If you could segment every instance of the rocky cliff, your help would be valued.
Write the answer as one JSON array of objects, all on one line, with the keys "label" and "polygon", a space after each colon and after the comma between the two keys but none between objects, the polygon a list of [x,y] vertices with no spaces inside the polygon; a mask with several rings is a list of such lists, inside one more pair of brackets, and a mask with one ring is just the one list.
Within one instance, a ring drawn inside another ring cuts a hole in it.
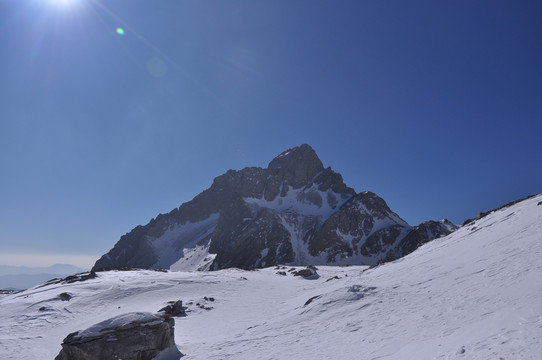
[{"label": "rocky cliff", "polygon": [[414,229],[391,210],[383,199],[370,192],[357,193],[343,182],[342,176],[329,168],[325,168],[313,149],[307,144],[284,151],[270,162],[267,168],[249,167],[239,171],[231,170],[213,180],[211,187],[167,214],[158,216],[146,225],[137,227],[122,237],[113,248],[96,262],[93,270],[100,270],[127,267],[144,268],[162,268],[175,270],[218,269],[233,267],[248,269],[284,264],[297,265],[371,265],[387,259],[395,258],[413,246],[398,247],[407,236]]}]

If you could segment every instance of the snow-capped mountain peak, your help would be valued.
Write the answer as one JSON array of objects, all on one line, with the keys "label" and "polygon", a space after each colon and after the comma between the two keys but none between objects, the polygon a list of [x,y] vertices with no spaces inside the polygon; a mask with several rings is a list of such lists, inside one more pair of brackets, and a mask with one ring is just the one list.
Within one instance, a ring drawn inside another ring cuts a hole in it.
[{"label": "snow-capped mountain peak", "polygon": [[[196,270],[235,267],[247,269],[283,264],[296,265],[371,265],[406,253],[396,247],[414,229],[390,209],[383,199],[368,191],[358,193],[344,184],[342,176],[329,168],[325,168],[314,150],[308,145],[304,144],[284,151],[273,159],[266,168],[249,167],[238,171],[231,170],[214,179],[212,186],[188,202],[164,215],[160,215],[144,226],[138,226],[119,240],[113,249],[96,262],[94,270],[130,267]],[[435,234],[442,237],[453,229],[442,225]]]}]

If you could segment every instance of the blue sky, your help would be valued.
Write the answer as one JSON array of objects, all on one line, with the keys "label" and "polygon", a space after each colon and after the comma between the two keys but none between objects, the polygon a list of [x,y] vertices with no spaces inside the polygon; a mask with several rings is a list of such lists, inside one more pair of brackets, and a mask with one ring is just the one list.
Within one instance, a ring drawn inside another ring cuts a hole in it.
[{"label": "blue sky", "polygon": [[123,234],[192,198],[211,185],[213,178],[230,169],[265,165],[285,149],[305,143],[312,145],[324,163],[342,174],[346,184],[358,191],[371,190],[384,198],[392,209],[413,226],[428,219],[447,218],[458,223],[481,212],[524,196],[542,192],[542,3],[538,1],[303,1],[45,0],[0,0],[0,264],[41,265],[39,257],[86,265],[110,249]]}]

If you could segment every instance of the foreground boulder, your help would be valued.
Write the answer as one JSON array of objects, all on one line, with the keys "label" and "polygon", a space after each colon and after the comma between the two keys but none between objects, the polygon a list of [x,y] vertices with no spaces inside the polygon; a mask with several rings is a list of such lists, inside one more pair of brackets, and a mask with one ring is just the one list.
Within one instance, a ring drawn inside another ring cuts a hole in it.
[{"label": "foreground boulder", "polygon": [[174,321],[171,317],[162,314],[142,313],[128,313],[98,323],[83,331],[79,331],[68,335],[62,343],[62,349],[55,360],[89,360],[104,359],[143,360],[151,360],[164,350],[175,347],[174,338]]}]

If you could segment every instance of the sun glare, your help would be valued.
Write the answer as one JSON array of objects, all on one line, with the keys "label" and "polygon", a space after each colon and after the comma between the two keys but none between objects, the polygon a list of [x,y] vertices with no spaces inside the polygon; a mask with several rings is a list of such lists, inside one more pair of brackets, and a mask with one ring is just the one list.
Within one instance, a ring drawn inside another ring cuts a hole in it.
[{"label": "sun glare", "polygon": [[48,1],[54,5],[59,6],[70,6],[76,3],[78,1],[76,0],[50,0]]}]

